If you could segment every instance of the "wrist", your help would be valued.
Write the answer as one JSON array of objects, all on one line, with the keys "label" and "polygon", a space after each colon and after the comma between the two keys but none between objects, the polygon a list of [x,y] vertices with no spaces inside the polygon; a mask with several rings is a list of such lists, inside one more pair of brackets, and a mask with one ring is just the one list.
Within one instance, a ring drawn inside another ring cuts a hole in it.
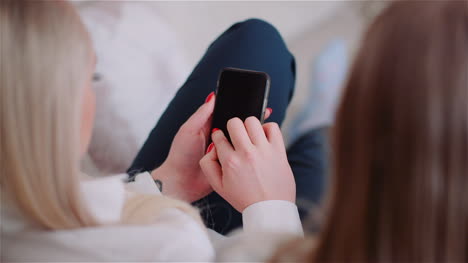
[{"label": "wrist", "polygon": [[181,185],[178,180],[179,176],[177,175],[177,171],[165,162],[159,167],[151,172],[151,175],[154,180],[159,180],[162,184],[162,193],[167,196],[173,198],[186,201],[184,195],[183,187]]}]

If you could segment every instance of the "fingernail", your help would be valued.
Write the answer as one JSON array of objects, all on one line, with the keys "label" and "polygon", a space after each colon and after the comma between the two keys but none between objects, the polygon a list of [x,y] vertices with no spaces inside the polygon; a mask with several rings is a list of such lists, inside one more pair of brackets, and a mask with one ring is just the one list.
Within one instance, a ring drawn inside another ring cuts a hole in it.
[{"label": "fingernail", "polygon": [[208,147],[206,153],[207,154],[212,151],[212,150],[214,146],[214,145],[212,142]]},{"label": "fingernail", "polygon": [[214,128],[212,131],[212,133],[213,133],[219,130],[218,128]]},{"label": "fingernail", "polygon": [[205,103],[208,103],[210,100],[211,102],[211,100],[214,96],[214,92],[211,92],[207,97],[205,101]]},{"label": "fingernail", "polygon": [[268,111],[269,109],[270,115],[271,115],[273,111],[273,109],[271,108],[267,108]]}]

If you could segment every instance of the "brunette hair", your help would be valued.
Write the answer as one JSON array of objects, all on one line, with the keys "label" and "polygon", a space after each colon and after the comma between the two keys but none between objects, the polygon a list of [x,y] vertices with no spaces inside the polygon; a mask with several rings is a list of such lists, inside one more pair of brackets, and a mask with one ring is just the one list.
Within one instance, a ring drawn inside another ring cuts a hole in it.
[{"label": "brunette hair", "polygon": [[314,246],[301,256],[301,261],[330,262],[468,262],[468,1],[395,1],[373,23],[365,36],[349,77],[338,112],[333,137],[333,175],[326,220]]}]

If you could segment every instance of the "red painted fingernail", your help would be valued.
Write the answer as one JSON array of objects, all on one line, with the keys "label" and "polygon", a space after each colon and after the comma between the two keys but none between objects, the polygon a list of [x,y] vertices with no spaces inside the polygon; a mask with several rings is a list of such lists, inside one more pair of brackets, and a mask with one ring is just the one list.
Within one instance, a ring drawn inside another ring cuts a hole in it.
[{"label": "red painted fingernail", "polygon": [[272,108],[268,108],[266,109],[270,111],[270,116],[272,114],[273,110]]},{"label": "red painted fingernail", "polygon": [[212,133],[213,133],[219,130],[218,128],[214,128],[212,131]]},{"label": "red painted fingernail", "polygon": [[211,92],[207,97],[205,101],[205,103],[208,103],[210,101],[212,101],[210,100],[214,97],[215,93],[213,92]]},{"label": "red painted fingernail", "polygon": [[211,143],[208,147],[206,153],[207,154],[212,151],[213,147],[214,147],[214,143]]}]

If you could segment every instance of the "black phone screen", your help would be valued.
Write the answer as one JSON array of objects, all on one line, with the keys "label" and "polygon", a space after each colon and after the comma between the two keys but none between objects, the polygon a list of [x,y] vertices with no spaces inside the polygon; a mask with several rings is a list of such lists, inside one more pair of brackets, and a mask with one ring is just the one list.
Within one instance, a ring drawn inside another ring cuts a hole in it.
[{"label": "black phone screen", "polygon": [[264,108],[266,105],[266,99],[268,95],[269,83],[269,78],[267,73],[234,69],[224,69],[221,73],[219,79],[216,97],[216,101],[213,116],[212,128],[217,128],[222,130],[230,141],[229,135],[226,127],[228,120],[237,117],[243,121],[249,117],[254,116],[263,121]]}]

